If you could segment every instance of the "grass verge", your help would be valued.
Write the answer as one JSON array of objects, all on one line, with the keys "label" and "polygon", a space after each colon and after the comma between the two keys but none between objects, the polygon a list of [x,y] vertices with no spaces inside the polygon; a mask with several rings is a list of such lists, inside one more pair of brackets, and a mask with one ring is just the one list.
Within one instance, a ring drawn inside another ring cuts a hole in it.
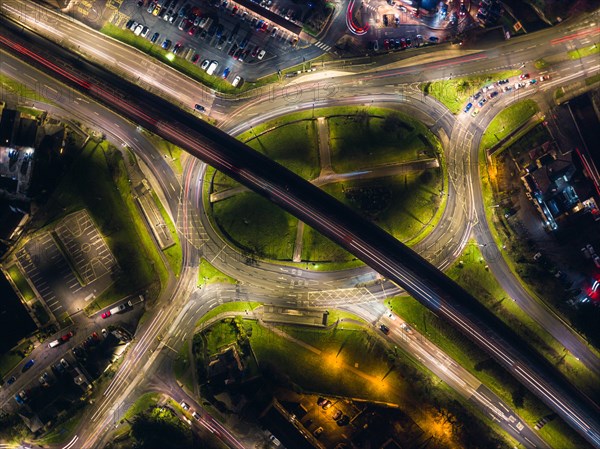
[{"label": "grass verge", "polygon": [[454,114],[461,111],[468,98],[474,94],[486,85],[492,83],[493,81],[508,78],[520,74],[520,70],[509,70],[500,72],[462,77],[445,80],[423,83],[419,86],[425,95],[431,95],[443,104]]},{"label": "grass verge", "polygon": [[223,273],[215,267],[209,262],[206,259],[202,258],[199,265],[198,274],[198,286],[207,285],[217,283],[225,283],[236,284],[237,280]]},{"label": "grass verge", "polygon": [[574,60],[598,54],[600,51],[600,47],[597,43],[589,46],[577,49],[572,50],[567,53],[570,59]]},{"label": "grass verge", "polygon": [[247,302],[231,302],[220,305],[214,308],[201,317],[200,319],[195,322],[195,327],[198,327],[204,323],[219,315],[219,314],[231,312],[241,312],[250,311],[262,305],[262,303],[249,301]]},{"label": "grass verge", "polygon": [[176,277],[179,277],[182,267],[182,249],[178,233],[172,220],[155,192],[152,192],[153,198],[168,228],[175,243],[171,246],[163,251]]},{"label": "grass verge", "polygon": [[26,302],[28,302],[36,298],[35,294],[27,281],[27,280],[17,265],[15,264],[8,268],[7,271],[10,277],[23,297]]},{"label": "grass verge", "polygon": [[585,79],[585,82],[587,86],[600,82],[600,74],[595,74],[597,75],[594,75]]},{"label": "grass verge", "polygon": [[517,129],[539,111],[537,103],[533,100],[525,100],[513,104],[503,110],[495,116],[486,129],[482,136],[480,146],[485,149],[490,149],[496,144],[504,139]]}]

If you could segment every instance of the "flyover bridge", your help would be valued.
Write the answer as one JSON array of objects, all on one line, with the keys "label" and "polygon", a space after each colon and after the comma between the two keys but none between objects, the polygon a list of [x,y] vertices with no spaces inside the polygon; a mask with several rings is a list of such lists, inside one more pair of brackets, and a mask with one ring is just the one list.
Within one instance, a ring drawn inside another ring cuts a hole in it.
[{"label": "flyover bridge", "polygon": [[600,449],[600,408],[574,388],[558,371],[472,296],[443,273],[409,248],[332,197],[288,170],[215,127],[103,69],[88,63],[60,47],[32,34],[21,38],[21,27],[0,17],[0,44],[2,48],[18,55],[68,85],[98,100],[127,118],[175,144],[280,206],[346,249],[383,275],[403,288],[423,304],[469,337],[592,444]]}]

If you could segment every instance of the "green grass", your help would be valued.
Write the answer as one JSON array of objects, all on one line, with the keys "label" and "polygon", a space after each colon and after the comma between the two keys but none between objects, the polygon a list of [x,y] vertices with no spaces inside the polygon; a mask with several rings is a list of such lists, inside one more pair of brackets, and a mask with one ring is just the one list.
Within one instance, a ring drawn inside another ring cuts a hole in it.
[{"label": "green grass", "polygon": [[175,173],[180,174],[184,171],[183,170],[181,161],[182,149],[168,141],[161,138],[155,135],[156,134],[147,133],[148,138],[153,142],[156,148],[174,168]]},{"label": "green grass", "polygon": [[412,161],[428,157],[435,157],[441,150],[441,146],[433,134],[421,123],[404,114],[388,110],[382,114],[384,118],[373,117],[371,111],[352,116],[334,117],[329,117],[331,159],[333,169],[338,173],[343,173],[395,163]]},{"label": "green grass", "polygon": [[297,219],[265,198],[253,192],[244,192],[224,200],[217,202],[212,205],[213,218],[220,229],[236,246],[260,257],[265,258],[283,260],[291,260],[293,253],[293,247],[296,235]]},{"label": "green grass", "polygon": [[15,367],[24,359],[19,353],[29,354],[33,348],[32,344],[30,340],[25,340],[16,347],[0,355],[0,376],[3,378]]},{"label": "green grass", "polygon": [[39,301],[37,301],[33,304],[32,308],[35,314],[41,325],[42,327],[50,321],[50,317],[47,312],[46,310]]},{"label": "green grass", "polygon": [[539,70],[542,69],[547,68],[549,65],[548,61],[542,58],[535,61],[534,64],[535,68]]},{"label": "green grass", "polygon": [[204,333],[206,340],[204,347],[208,354],[209,355],[215,354],[223,347],[236,342],[237,338],[237,334],[236,330],[229,320],[226,319],[213,324],[210,328],[205,330]]},{"label": "green grass", "polygon": [[[432,229],[433,220],[441,203],[441,198],[439,194],[441,187],[441,169],[431,169],[423,171],[373,180],[355,181],[332,184],[323,187],[326,192],[371,220],[376,224],[402,242],[408,242],[423,232],[425,228]],[[374,216],[359,208],[355,202],[349,200],[343,190],[367,188],[375,186],[386,190],[390,195],[389,202],[383,210]]]},{"label": "green grass", "polygon": [[212,265],[210,262],[203,258],[202,258],[199,265],[198,274],[198,284],[199,286],[212,284],[217,283],[223,283],[236,284],[237,282],[235,279],[223,273]]},{"label": "green grass", "polygon": [[[563,87],[559,87],[561,88],[556,89],[554,93],[554,97],[555,99],[559,99],[563,97],[565,95],[565,91]],[[586,79],[586,84],[588,84],[587,81],[590,78]],[[598,79],[600,80],[600,75]],[[590,82],[589,84],[591,84]]]},{"label": "green grass", "polygon": [[525,100],[511,105],[496,115],[487,128],[482,136],[480,147],[485,149],[489,149],[504,139],[531,118],[534,114],[538,112],[539,108],[537,104],[534,100]]},{"label": "green grass", "polygon": [[27,280],[17,265],[13,265],[7,269],[8,274],[16,286],[26,302],[33,300],[36,296],[29,284]]},{"label": "green grass", "polygon": [[[317,354],[276,334],[271,330],[251,321],[252,333],[250,340],[253,351],[261,365],[267,362],[285,373],[293,383],[308,391],[351,397],[399,403],[402,398],[409,394],[409,386],[394,371],[386,380],[385,385],[381,380],[389,368],[384,348],[378,344],[378,340],[369,336],[367,332],[361,330],[309,331],[299,328],[285,327],[285,332],[310,344],[317,344],[324,354]],[[368,378],[359,377],[338,363],[342,362],[354,366],[356,362],[359,368]],[[390,389],[383,386],[394,386],[394,394],[390,395]],[[336,356],[343,344],[342,351]]]},{"label": "green grass", "polygon": [[44,225],[81,208],[87,208],[119,264],[126,274],[121,276],[85,310],[92,313],[121,298],[145,288],[147,299],[151,301],[158,295],[160,285],[165,285],[168,275],[167,270],[139,212],[130,189],[129,179],[121,153],[111,147],[104,141],[100,143],[90,141],[65,175],[49,201],[39,220],[47,220],[37,225]]},{"label": "green grass", "polygon": [[473,75],[445,80],[423,83],[418,87],[427,95],[431,95],[447,107],[452,113],[456,114],[462,110],[467,99],[487,84],[502,79],[511,77],[517,75],[522,72],[515,70],[510,70],[501,72],[477,75]]},{"label": "green grass", "polygon": [[190,368],[191,366],[189,346],[189,342],[190,341],[186,340],[183,345],[178,354],[178,356],[174,363],[174,372],[176,379],[184,385],[188,392],[194,392],[193,377]]},{"label": "green grass", "polygon": [[175,243],[171,246],[163,251],[175,276],[179,277],[182,267],[183,260],[182,259],[182,248],[178,233],[172,220],[155,192],[152,192],[153,198],[166,224]]},{"label": "green grass", "polygon": [[[39,89],[30,88],[21,83],[17,80],[0,73],[0,86],[6,99],[10,99],[13,95],[15,100],[20,101],[24,99],[29,99],[42,102],[49,104],[53,104],[53,101],[39,94]],[[39,114],[41,111],[30,108],[26,108],[33,111],[37,111],[35,115]],[[18,109],[25,108],[25,107],[19,105]]]},{"label": "green grass", "polygon": [[[441,155],[441,145],[435,136],[421,123],[406,115],[384,108],[340,107],[295,113],[262,124],[237,136],[240,140],[252,143],[264,153],[307,179],[316,176],[318,157],[316,135],[312,117],[329,117],[332,158],[336,171],[341,172],[397,162],[403,162]],[[366,181],[355,181],[325,185],[324,190],[348,204],[342,189],[385,186],[391,196],[389,204],[375,215],[366,214],[381,226],[406,243],[414,244],[426,236],[441,217],[446,200],[439,197],[442,183],[442,170],[431,169],[425,172]],[[259,257],[280,261],[291,261],[296,238],[297,220],[257,194],[245,192],[213,204],[213,218],[224,236],[242,249]],[[298,266],[319,270],[342,269],[362,265],[356,258],[306,225],[304,232],[301,258],[304,262]],[[213,187],[216,192],[234,187],[239,184],[218,172],[214,178]],[[294,158],[301,158],[301,163],[293,162]],[[211,179],[212,172],[207,172],[207,179]]]},{"label": "green grass", "polygon": [[598,54],[600,51],[600,45],[594,44],[589,46],[569,51],[568,55],[570,59],[574,60]]},{"label": "green grass", "polygon": [[250,147],[262,153],[307,180],[311,180],[317,177],[320,171],[318,156],[318,148],[316,124],[312,119],[299,122],[285,124],[261,135],[254,135],[249,139],[245,141]]},{"label": "green grass", "polygon": [[[585,79],[585,82],[587,86],[600,82],[600,74],[595,74],[597,75],[594,75]],[[564,91],[563,94],[564,96]]]},{"label": "green grass", "polygon": [[201,317],[195,324],[195,327],[199,327],[204,323],[217,316],[221,314],[226,314],[229,312],[241,312],[253,310],[263,304],[262,303],[256,302],[247,301],[245,302],[229,302],[218,306],[214,308]]},{"label": "green grass", "polygon": [[132,420],[135,416],[148,410],[156,405],[161,396],[159,393],[152,392],[150,393],[146,393],[139,397],[136,401],[126,412],[123,416],[123,420]]}]

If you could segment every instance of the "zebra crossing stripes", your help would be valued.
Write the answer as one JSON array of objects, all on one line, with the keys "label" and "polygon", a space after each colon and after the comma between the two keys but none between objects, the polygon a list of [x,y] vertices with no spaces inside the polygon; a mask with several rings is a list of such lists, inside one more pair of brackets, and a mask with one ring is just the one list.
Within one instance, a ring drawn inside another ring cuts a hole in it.
[{"label": "zebra crossing stripes", "polygon": [[364,7],[365,7],[370,10],[374,12],[377,12],[378,10],[378,8],[369,4],[364,4],[363,2]]},{"label": "zebra crossing stripes", "polygon": [[319,48],[327,52],[329,52],[330,51],[332,47],[331,46],[319,41],[314,44],[314,45]]}]

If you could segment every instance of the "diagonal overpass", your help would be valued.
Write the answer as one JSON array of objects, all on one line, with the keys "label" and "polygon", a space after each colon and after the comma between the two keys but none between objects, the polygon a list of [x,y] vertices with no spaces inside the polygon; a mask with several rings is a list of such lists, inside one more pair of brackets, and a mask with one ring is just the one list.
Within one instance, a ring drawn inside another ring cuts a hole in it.
[{"label": "diagonal overpass", "polygon": [[66,84],[70,85],[100,101],[129,119],[179,146],[262,195],[316,229],[355,255],[380,273],[401,286],[426,306],[467,335],[526,386],[576,430],[596,447],[600,447],[599,409],[583,396],[525,342],[463,289],[413,251],[324,192],[218,129],[181,110],[162,99],[122,80],[113,74],[83,61],[61,48],[33,35],[27,35],[27,40],[19,37],[19,27],[2,19],[0,41],[3,47],[49,72]]}]

